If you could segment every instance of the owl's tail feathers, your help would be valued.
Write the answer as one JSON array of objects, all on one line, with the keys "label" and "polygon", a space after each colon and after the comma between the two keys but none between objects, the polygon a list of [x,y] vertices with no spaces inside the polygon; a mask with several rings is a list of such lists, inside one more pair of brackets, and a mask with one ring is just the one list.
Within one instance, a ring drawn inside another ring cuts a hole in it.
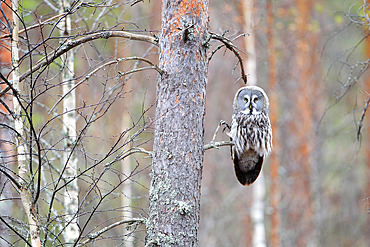
[{"label": "owl's tail feathers", "polygon": [[253,183],[256,180],[260,173],[262,167],[263,159],[264,161],[264,156],[258,156],[258,160],[253,169],[246,172],[241,169],[240,168],[239,159],[238,161],[237,154],[234,158],[234,165],[236,176],[239,182],[243,185],[249,185]]}]

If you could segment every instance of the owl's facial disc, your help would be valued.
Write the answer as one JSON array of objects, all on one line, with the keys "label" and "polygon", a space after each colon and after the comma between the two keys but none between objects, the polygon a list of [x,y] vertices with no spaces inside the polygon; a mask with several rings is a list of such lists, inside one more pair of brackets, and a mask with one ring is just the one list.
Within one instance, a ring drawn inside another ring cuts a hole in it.
[{"label": "owl's facial disc", "polygon": [[256,90],[244,90],[240,92],[238,99],[238,105],[240,109],[241,112],[247,115],[256,115],[261,113],[263,109],[264,105],[264,98],[261,92]]}]

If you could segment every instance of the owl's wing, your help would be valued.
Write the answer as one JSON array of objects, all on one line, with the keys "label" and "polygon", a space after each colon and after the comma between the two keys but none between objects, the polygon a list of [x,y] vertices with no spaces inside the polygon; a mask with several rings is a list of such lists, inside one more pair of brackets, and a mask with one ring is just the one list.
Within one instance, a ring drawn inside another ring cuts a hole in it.
[{"label": "owl's wing", "polygon": [[255,152],[252,152],[255,154],[248,153],[250,154],[244,154],[240,156],[233,152],[233,156],[232,154],[233,159],[234,167],[237,179],[243,185],[249,185],[253,183],[257,178],[259,175],[261,170],[264,157],[259,155]]}]

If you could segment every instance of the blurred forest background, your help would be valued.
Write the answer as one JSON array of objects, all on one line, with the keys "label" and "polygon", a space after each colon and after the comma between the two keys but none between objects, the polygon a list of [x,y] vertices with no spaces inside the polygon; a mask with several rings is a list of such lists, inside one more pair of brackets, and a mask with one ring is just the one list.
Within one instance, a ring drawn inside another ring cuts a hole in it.
[{"label": "blurred forest background", "polygon": [[[199,246],[251,246],[255,222],[251,215],[251,209],[255,198],[254,187],[263,182],[262,195],[263,224],[267,246],[367,246],[370,242],[370,120],[368,108],[370,93],[370,43],[369,20],[370,6],[364,1],[326,0],[301,0],[257,1],[251,6],[249,0],[211,0],[210,5],[210,31],[224,35],[238,47],[246,65],[249,59],[256,59],[256,82],[270,97],[270,117],[273,122],[274,142],[273,154],[265,161],[262,176],[251,187],[242,187],[235,178],[229,147],[206,150],[203,171]],[[103,242],[108,246],[144,246],[145,228],[141,220],[133,221],[128,229],[122,224],[94,238],[89,235],[122,219],[141,219],[147,216],[151,158],[144,150],[151,150],[154,124],[157,72],[152,68],[133,73],[126,72],[148,66],[138,60],[107,63],[122,57],[144,57],[154,63],[158,62],[158,50],[153,44],[115,37],[85,43],[73,49],[75,80],[80,83],[76,89],[76,108],[77,132],[81,138],[74,152],[79,161],[79,172],[84,171],[78,180],[80,211],[79,221],[83,229],[80,240],[95,246]],[[44,70],[25,80],[32,87],[33,97],[33,124],[40,137],[45,163],[39,203],[40,227],[43,237],[50,230],[48,246],[53,246],[60,230],[62,203],[56,199],[52,210],[48,203],[51,195],[63,197],[50,191],[59,187],[53,182],[61,170],[61,153],[65,152],[60,116],[63,111],[61,104],[54,106],[61,97],[61,61],[57,60]],[[101,30],[124,30],[137,34],[158,35],[161,23],[161,0],[144,1],[108,0],[100,2],[73,2],[72,27],[70,35],[74,38]],[[231,121],[233,96],[243,84],[237,57],[220,43],[211,40],[210,53],[217,51],[210,60],[206,100],[205,144],[211,141],[220,120]],[[51,19],[61,13],[57,0],[28,0],[21,2],[21,30],[26,26],[30,29],[20,34],[20,70],[23,74],[45,54],[57,50],[63,40],[57,27],[57,22],[64,15]],[[0,173],[0,213],[2,220],[27,237],[26,217],[18,194],[7,176]],[[9,174],[17,174],[12,152],[12,132],[1,124],[1,169]],[[11,79],[10,44],[3,10],[1,28],[0,67],[1,73]],[[19,237],[6,224],[0,224],[0,246],[23,246]],[[1,121],[12,126],[8,110],[2,106]],[[228,141],[227,134],[219,131],[215,141]],[[11,107],[12,97],[6,93],[1,99]],[[113,152],[124,154],[135,153],[124,159],[117,159]],[[6,9],[2,0],[2,10]]]}]

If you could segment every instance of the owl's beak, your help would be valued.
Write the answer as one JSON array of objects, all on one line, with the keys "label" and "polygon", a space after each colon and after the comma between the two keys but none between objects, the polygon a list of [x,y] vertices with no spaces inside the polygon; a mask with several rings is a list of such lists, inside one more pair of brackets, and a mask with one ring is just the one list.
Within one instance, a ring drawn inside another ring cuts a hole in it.
[{"label": "owl's beak", "polygon": [[252,109],[252,104],[251,105],[250,103],[249,108]]}]

